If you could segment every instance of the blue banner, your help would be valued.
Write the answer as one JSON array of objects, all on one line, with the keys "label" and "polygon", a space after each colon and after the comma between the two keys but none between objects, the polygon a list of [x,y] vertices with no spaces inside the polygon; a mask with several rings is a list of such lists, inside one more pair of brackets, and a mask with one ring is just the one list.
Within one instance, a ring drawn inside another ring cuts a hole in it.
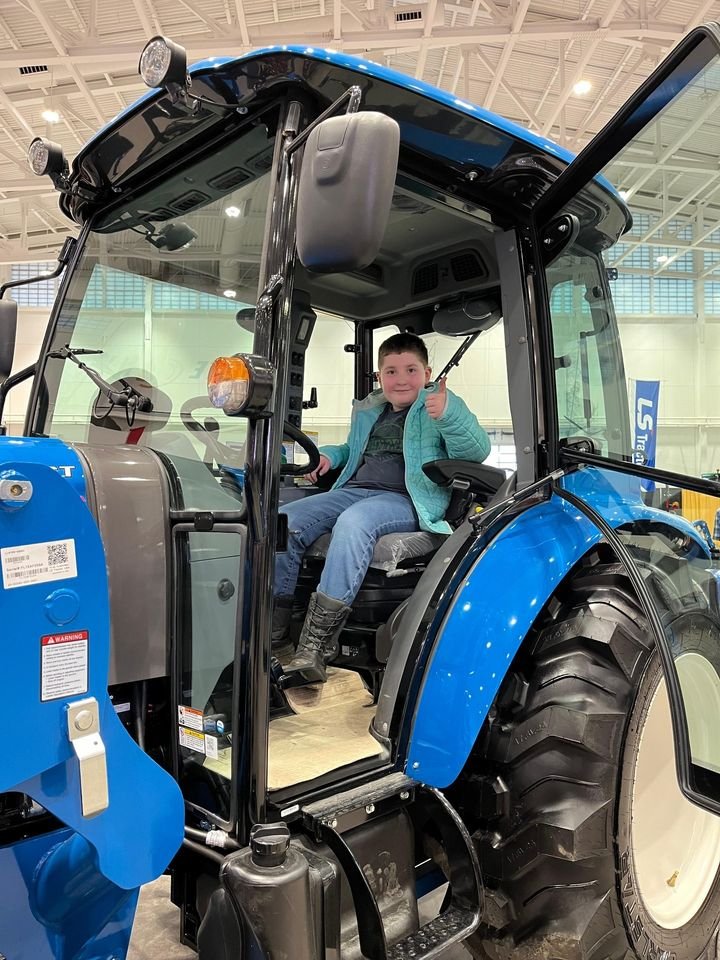
[{"label": "blue banner", "polygon": [[[657,439],[657,424],[660,382],[656,380],[635,380],[634,423],[633,462],[640,465],[655,466]],[[654,489],[654,483],[650,481],[642,481],[642,490],[649,492]]]}]

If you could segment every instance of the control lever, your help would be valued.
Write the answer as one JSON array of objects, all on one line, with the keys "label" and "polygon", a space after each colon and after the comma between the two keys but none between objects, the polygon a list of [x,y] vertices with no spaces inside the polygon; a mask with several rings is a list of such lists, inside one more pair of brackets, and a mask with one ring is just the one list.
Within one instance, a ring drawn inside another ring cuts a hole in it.
[{"label": "control lever", "polygon": [[99,732],[99,709],[98,702],[93,696],[67,705],[68,735],[80,765],[80,780],[82,811],[83,817],[91,817],[107,809],[109,802],[107,768],[105,747]]},{"label": "control lever", "polygon": [[310,393],[310,399],[302,402],[302,409],[314,409],[318,407],[317,391],[317,387],[312,387]]}]

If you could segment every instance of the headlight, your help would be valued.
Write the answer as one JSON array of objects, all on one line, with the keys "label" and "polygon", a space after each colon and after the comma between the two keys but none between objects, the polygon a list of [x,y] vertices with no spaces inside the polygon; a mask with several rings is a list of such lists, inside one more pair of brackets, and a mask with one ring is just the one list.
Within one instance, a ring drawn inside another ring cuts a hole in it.
[{"label": "headlight", "polygon": [[185,48],[161,36],[156,36],[147,43],[141,54],[138,70],[141,77],[145,84],[151,88],[162,87],[172,83],[184,87],[187,82],[187,61]]},{"label": "headlight", "polygon": [[33,173],[39,176],[65,173],[67,166],[62,146],[45,138],[37,137],[30,144],[28,151],[28,160]]},{"label": "headlight", "polygon": [[241,412],[244,408],[249,397],[251,376],[249,368],[241,356],[219,357],[212,364],[207,377],[208,395],[213,406],[220,408],[228,415],[233,415]]},{"label": "headlight", "polygon": [[227,357],[220,357],[213,362],[208,373],[207,382],[208,396],[212,405],[223,410],[226,415],[232,416],[240,414],[250,417],[264,417],[269,415],[268,404],[272,394],[274,380],[272,368],[265,358],[250,354],[244,354]]}]

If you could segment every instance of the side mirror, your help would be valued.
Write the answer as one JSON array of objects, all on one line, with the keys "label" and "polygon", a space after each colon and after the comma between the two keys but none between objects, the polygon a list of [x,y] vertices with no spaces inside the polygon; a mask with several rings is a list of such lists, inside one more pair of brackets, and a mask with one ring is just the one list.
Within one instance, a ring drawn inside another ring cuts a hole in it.
[{"label": "side mirror", "polygon": [[391,206],[399,155],[400,130],[397,122],[383,114],[369,111],[328,118],[311,131],[305,147],[300,178],[297,214],[297,251],[304,268],[319,273],[326,273],[360,269],[370,264],[376,257],[384,235]]},{"label": "side mirror", "polygon": [[16,339],[17,325],[17,303],[12,300],[0,300],[0,384],[9,376],[12,369]]}]

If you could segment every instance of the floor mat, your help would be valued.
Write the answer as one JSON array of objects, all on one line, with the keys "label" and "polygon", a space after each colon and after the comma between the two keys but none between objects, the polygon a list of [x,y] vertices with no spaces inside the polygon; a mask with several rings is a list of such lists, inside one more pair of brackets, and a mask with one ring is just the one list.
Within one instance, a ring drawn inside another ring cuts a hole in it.
[{"label": "floor mat", "polygon": [[288,700],[296,715],[271,720],[269,732],[269,758],[268,785],[271,790],[289,786],[310,780],[348,764],[383,754],[383,748],[369,732],[369,726],[374,716],[375,706],[359,675],[354,671],[329,667],[327,684],[311,684],[286,691]]}]

